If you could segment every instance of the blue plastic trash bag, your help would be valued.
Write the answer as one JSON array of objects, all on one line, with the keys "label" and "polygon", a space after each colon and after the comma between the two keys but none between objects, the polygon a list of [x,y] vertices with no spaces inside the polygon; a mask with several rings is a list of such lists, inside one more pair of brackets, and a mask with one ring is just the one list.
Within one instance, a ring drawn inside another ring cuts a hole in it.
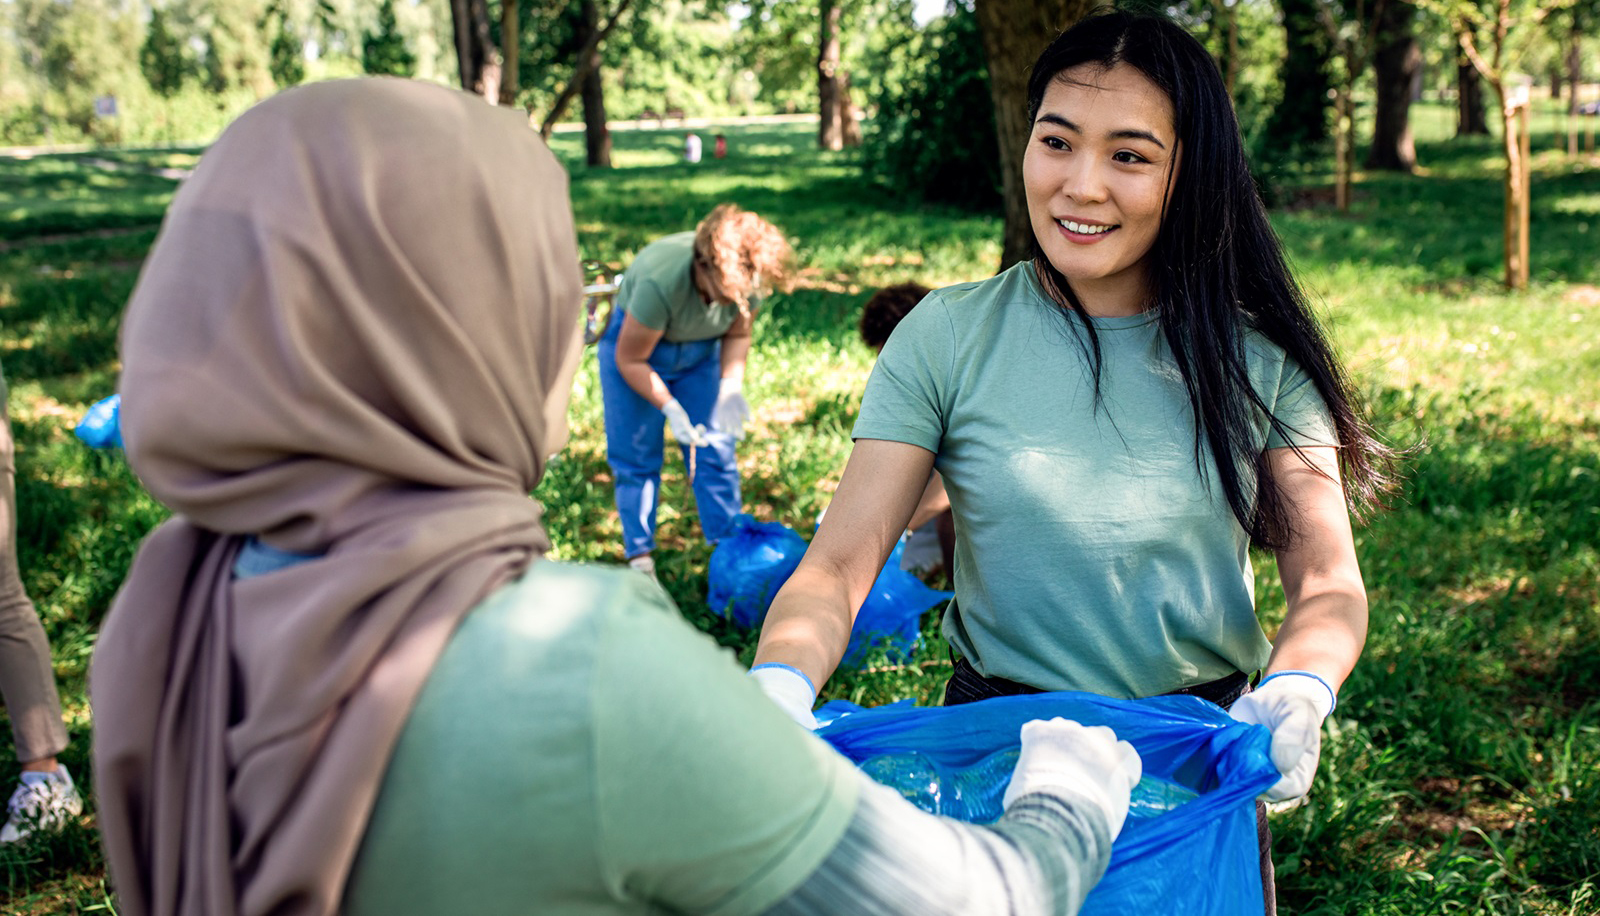
[{"label": "blue plastic trash bag", "polygon": [[920,621],[924,612],[951,597],[953,593],[930,588],[916,576],[899,568],[905,541],[896,545],[859,611],[853,625],[850,641],[841,663],[847,669],[859,666],[872,646],[887,646],[890,661],[900,661],[909,657],[920,636]]},{"label": "blue plastic trash bag", "polygon": [[1263,904],[1254,798],[1280,778],[1269,757],[1270,732],[1264,727],[1239,723],[1215,705],[1187,695],[1123,701],[1073,691],[997,698],[953,707],[888,706],[849,712],[836,702],[823,707],[840,714],[816,732],[875,779],[890,785],[924,809],[979,823],[995,820],[1019,747],[1020,726],[1028,720],[1061,716],[1089,725],[1107,725],[1136,748],[1142,758],[1144,778],[1134,790],[1128,821],[1115,843],[1109,869],[1084,902],[1083,916],[1126,916],[1131,913],[1179,913],[1192,916],[1257,916]]},{"label": "blue plastic trash bag", "polygon": [[760,623],[776,593],[798,565],[807,547],[806,541],[795,531],[777,522],[758,522],[748,514],[741,513],[732,520],[730,533],[721,539],[712,554],[709,565],[707,603],[711,610],[747,629]]},{"label": "blue plastic trash bag", "polygon": [[97,402],[89,408],[84,417],[75,428],[75,435],[91,447],[100,448],[123,447],[119,424],[120,404],[120,394],[114,394]]}]

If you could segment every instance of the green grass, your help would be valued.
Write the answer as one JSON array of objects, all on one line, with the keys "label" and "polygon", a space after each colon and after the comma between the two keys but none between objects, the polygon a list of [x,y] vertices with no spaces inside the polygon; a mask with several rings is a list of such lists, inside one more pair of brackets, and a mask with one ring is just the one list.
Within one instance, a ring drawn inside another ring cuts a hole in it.
[{"label": "green grass", "polygon": [[[1544,114],[1536,121],[1532,289],[1518,294],[1501,290],[1499,148],[1491,137],[1452,142],[1446,109],[1418,106],[1419,175],[1361,174],[1349,215],[1312,207],[1273,215],[1302,280],[1315,296],[1387,436],[1417,449],[1396,507],[1357,533],[1373,610],[1369,644],[1327,729],[1323,767],[1310,805],[1274,818],[1281,905],[1285,913],[1365,916],[1469,914],[1591,914],[1600,912],[1600,269],[1600,158],[1566,159],[1560,117]],[[999,218],[920,206],[862,182],[850,154],[816,154],[808,125],[728,125],[731,157],[690,166],[679,161],[682,131],[616,130],[616,170],[584,169],[580,134],[558,133],[552,145],[570,168],[583,256],[619,265],[653,237],[687,228],[717,201],[733,200],[774,220],[791,234],[803,265],[802,284],[759,317],[747,386],[756,419],[740,455],[747,511],[807,532],[836,484],[871,355],[854,337],[859,306],[878,285],[912,278],[933,286],[989,275],[999,259]],[[86,154],[0,162],[0,346],[19,451],[20,562],[52,639],[73,741],[67,764],[86,777],[89,725],[83,682],[96,628],[141,536],[165,514],[138,486],[119,457],[82,448],[70,429],[94,400],[115,389],[117,320],[174,182],[141,170],[89,166]],[[571,442],[538,488],[559,558],[618,561],[619,530],[610,497],[594,359],[587,359],[575,383]],[[99,912],[108,904],[91,825],[0,855],[4,913]],[[681,466],[668,464],[660,523],[659,570],[687,618],[748,659],[755,641],[704,606],[707,559]],[[934,703],[949,667],[933,613],[914,662],[836,676],[826,693],[873,705],[907,696]],[[1269,629],[1282,619],[1282,595],[1270,557],[1258,557],[1258,592]],[[195,151],[118,151],[101,156],[131,167],[184,166]]]}]

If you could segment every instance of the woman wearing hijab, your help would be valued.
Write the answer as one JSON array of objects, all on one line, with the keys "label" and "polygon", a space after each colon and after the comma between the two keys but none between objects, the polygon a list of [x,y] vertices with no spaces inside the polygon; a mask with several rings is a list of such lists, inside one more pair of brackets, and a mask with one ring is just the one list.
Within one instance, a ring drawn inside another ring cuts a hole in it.
[{"label": "woman wearing hijab", "polygon": [[658,587],[630,571],[544,562],[548,544],[531,491],[565,437],[564,411],[579,344],[580,273],[564,173],[519,115],[438,86],[389,79],[322,83],[291,90],[250,110],[222,135],[175,197],[123,323],[122,423],[128,459],[144,483],[175,515],[144,542],[99,638],[91,676],[99,817],[120,910],[128,916],[470,913],[1073,913],[1104,869],[1140,769],[1137,755],[1107,730],[1059,720],[1028,723],[1002,820],[987,828],[924,815],[788,720],[717,645],[684,622]]}]

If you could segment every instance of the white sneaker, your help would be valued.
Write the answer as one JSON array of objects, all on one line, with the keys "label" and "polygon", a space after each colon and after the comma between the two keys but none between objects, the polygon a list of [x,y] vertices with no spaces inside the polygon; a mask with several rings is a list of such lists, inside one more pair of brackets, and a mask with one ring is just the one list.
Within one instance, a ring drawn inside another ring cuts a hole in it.
[{"label": "white sneaker", "polygon": [[629,567],[648,576],[653,580],[657,580],[656,568],[651,554],[642,554],[628,560],[627,563]]},{"label": "white sneaker", "polygon": [[58,766],[54,772],[23,771],[19,785],[8,801],[8,819],[0,831],[0,844],[8,844],[22,840],[38,829],[54,831],[62,828],[82,811],[82,798],[65,766]]}]

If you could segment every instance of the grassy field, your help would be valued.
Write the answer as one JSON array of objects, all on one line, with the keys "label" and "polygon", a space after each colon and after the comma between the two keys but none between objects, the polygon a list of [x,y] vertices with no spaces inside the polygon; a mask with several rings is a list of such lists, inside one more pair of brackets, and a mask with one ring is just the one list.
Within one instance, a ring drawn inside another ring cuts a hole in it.
[{"label": "grassy field", "polygon": [[[1310,804],[1275,818],[1281,911],[1295,915],[1600,914],[1600,259],[1600,158],[1567,159],[1562,124],[1550,117],[1535,140],[1532,290],[1510,295],[1499,288],[1501,202],[1494,140],[1449,141],[1447,111],[1418,110],[1420,175],[1363,174],[1349,215],[1305,205],[1274,215],[1302,279],[1317,297],[1387,436],[1417,449],[1398,505],[1357,533],[1374,615],[1368,647],[1327,727],[1322,769]],[[731,157],[690,166],[679,161],[681,131],[616,131],[617,170],[584,170],[579,134],[558,134],[554,146],[569,165],[584,257],[619,264],[657,235],[687,228],[716,202],[733,199],[787,229],[804,264],[802,285],[760,316],[746,385],[756,422],[741,454],[747,511],[806,531],[828,498],[849,450],[848,432],[872,358],[853,331],[859,306],[877,285],[913,278],[931,286],[987,276],[998,262],[999,219],[921,207],[863,183],[850,155],[817,155],[807,125],[727,126]],[[89,404],[115,389],[117,319],[176,182],[152,170],[191,164],[199,151],[109,151],[0,162],[0,348],[19,455],[20,564],[52,638],[73,744],[64,759],[84,779],[91,724],[83,686],[96,628],[142,535],[165,514],[137,485],[118,455],[85,449],[70,432]],[[538,489],[560,558],[619,561],[593,356],[577,376],[572,441]],[[0,913],[111,912],[91,820],[63,834],[0,852]],[[660,523],[662,577],[687,617],[748,659],[755,641],[705,608],[706,561],[681,468],[668,466]],[[836,677],[826,692],[867,704],[937,696],[949,666],[931,614],[914,662]],[[1270,557],[1259,557],[1258,596],[1269,629],[1282,617],[1282,596]],[[13,772],[9,742],[0,743],[0,775]]]}]

